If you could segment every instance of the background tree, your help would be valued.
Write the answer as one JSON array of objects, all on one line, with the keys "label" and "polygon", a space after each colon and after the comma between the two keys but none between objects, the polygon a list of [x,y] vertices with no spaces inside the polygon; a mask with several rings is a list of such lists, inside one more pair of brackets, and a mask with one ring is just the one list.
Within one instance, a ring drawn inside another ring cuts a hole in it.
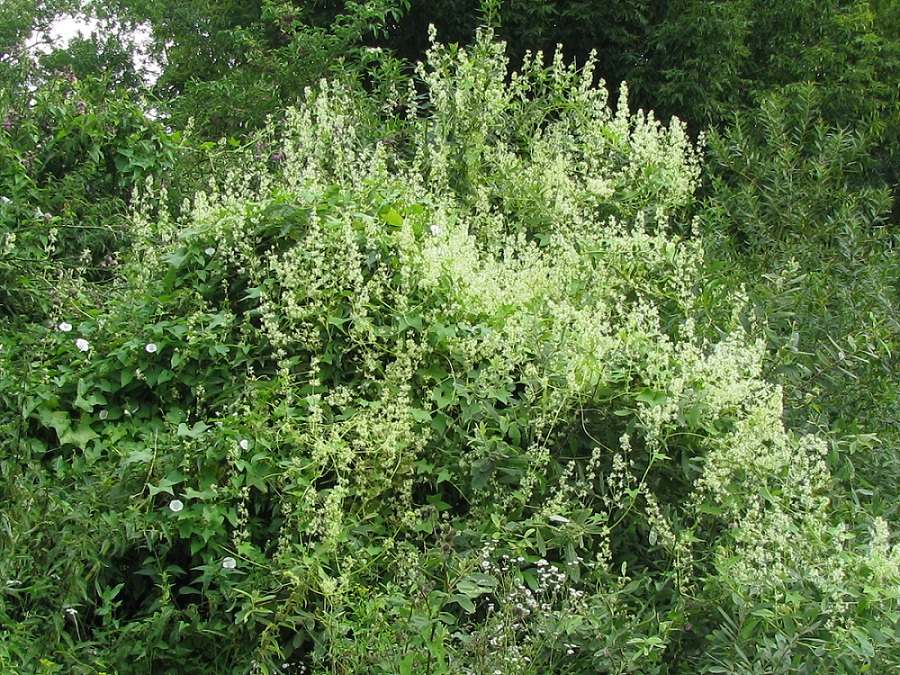
[{"label": "background tree", "polygon": [[72,293],[80,292],[80,283],[88,278],[109,280],[120,249],[128,240],[125,217],[133,192],[174,165],[177,141],[148,116],[147,107],[140,102],[141,82],[127,45],[116,36],[77,38],[67,47],[52,45],[51,28],[59,18],[84,12],[80,2],[23,2],[6,5],[0,21],[0,34],[5,44],[0,62],[0,157],[0,240],[0,313],[11,320],[42,316],[54,302],[60,284],[72,283]]},{"label": "background tree", "polygon": [[0,15],[0,89],[8,100],[25,94],[35,75],[34,69],[39,47],[46,47],[52,44],[50,29],[57,18],[68,13],[78,12],[81,4],[78,0],[9,0],[4,2],[3,11]]},{"label": "background tree", "polygon": [[165,0],[161,2],[122,2],[104,5],[106,11],[121,23],[123,31],[134,25],[148,26],[151,34],[150,53],[160,64],[161,72],[151,89],[170,125],[182,129],[191,119],[194,130],[207,140],[244,134],[263,125],[266,117],[301,99],[305,88],[327,75],[346,70],[363,75],[385,62],[393,68],[387,53],[366,48],[402,13],[406,3],[383,0],[363,3],[325,2],[298,3],[257,0],[253,2],[214,0],[204,3],[182,0]]},{"label": "background tree", "polygon": [[70,39],[64,48],[56,48],[38,57],[38,64],[43,73],[65,73],[81,80],[91,79],[102,80],[116,97],[124,97],[137,102],[146,95],[146,69],[139,62],[140,58],[139,47],[126,35],[115,32],[107,32],[100,30],[85,36],[79,35]]}]

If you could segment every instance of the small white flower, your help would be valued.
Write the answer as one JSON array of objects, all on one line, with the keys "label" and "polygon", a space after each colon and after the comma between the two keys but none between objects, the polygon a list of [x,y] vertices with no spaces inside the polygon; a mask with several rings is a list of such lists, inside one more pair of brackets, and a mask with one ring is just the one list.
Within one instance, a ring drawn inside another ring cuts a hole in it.
[{"label": "small white flower", "polygon": [[108,411],[104,409],[99,412],[99,418],[102,422],[102,420],[106,420],[108,417]]},{"label": "small white flower", "polygon": [[65,332],[70,332],[73,328],[72,324],[71,324],[67,322],[60,322],[57,327],[60,331]]},{"label": "small white flower", "polygon": [[222,559],[222,567],[225,569],[235,569],[237,565],[237,561],[233,557],[229,556]]},{"label": "small white flower", "polygon": [[206,255],[211,256],[215,254],[216,250],[216,249],[212,247],[207,247],[204,251]]},{"label": "small white flower", "polygon": [[2,203],[7,204],[11,203],[11,199],[5,196],[0,196],[0,201],[2,201]]},{"label": "small white flower", "polygon": [[183,510],[184,506],[183,502],[178,499],[172,499],[169,504],[169,508],[172,512],[177,513]]},{"label": "small white flower", "polygon": [[440,234],[441,230],[439,226],[434,224],[433,223],[430,227],[430,232],[431,230],[432,235],[436,236]]},{"label": "small white flower", "polygon": [[75,344],[78,349],[83,352],[87,352],[90,348],[90,345],[88,341],[82,338],[75,339]]},{"label": "small white flower", "polygon": [[240,448],[245,451],[248,450],[249,446],[249,441],[246,439],[242,439],[239,443]]},{"label": "small white flower", "polygon": [[158,348],[156,344],[151,342],[152,343],[148,343],[145,347],[145,351],[152,354],[158,351]]}]

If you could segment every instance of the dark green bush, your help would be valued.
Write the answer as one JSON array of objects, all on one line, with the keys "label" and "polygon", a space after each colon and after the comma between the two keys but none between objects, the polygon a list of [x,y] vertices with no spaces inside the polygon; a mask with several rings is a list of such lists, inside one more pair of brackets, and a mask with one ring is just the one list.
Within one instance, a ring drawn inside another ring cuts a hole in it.
[{"label": "dark green bush", "polygon": [[29,101],[7,101],[0,133],[0,235],[3,247],[0,253],[0,294],[4,316],[39,316],[57,302],[68,281],[111,279],[121,251],[128,238],[127,208],[134,190],[142,188],[147,180],[158,179],[174,165],[176,146],[173,139],[137,105],[110,93],[101,80],[80,81],[61,75],[36,88]]}]

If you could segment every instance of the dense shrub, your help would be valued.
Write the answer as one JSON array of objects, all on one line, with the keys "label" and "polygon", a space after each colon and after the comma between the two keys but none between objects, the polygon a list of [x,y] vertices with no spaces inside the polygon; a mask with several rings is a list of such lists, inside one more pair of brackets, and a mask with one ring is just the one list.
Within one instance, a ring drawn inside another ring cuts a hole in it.
[{"label": "dense shrub", "polygon": [[834,492],[822,438],[785,429],[781,388],[763,379],[765,342],[740,324],[745,302],[717,286],[700,244],[674,235],[668,224],[692,200],[699,176],[698,155],[676,119],[666,129],[649,114],[630,112],[624,87],[613,111],[591,71],[536,57],[507,79],[502,47],[484,32],[470,50],[434,45],[413,83],[390,103],[406,117],[388,125],[359,88],[325,83],[280,123],[272,153],[249,147],[243,166],[172,218],[148,199],[130,222],[136,245],[104,297],[73,297],[44,322],[0,338],[0,424],[10,450],[3,455],[0,664],[27,672],[627,673],[884,672],[898,663],[896,619],[900,554],[885,523]]},{"label": "dense shrub", "polygon": [[142,107],[107,90],[106,82],[97,79],[79,80],[61,73],[35,88],[28,100],[7,98],[5,90],[0,90],[0,101],[5,102],[0,125],[0,274],[0,312],[7,317],[38,316],[59,300],[52,297],[62,286],[86,277],[111,279],[111,269],[118,264],[118,254],[127,238],[127,210],[134,191],[174,166],[177,140],[164,132],[162,125],[148,118]]},{"label": "dense shrub", "polygon": [[697,228],[718,260],[725,262],[735,283],[743,283],[753,300],[754,312],[765,319],[759,325],[771,353],[766,373],[785,388],[787,420],[792,427],[827,429],[862,451],[838,458],[838,465],[849,471],[852,462],[884,508],[893,510],[900,474],[894,451],[897,435],[897,346],[900,341],[896,287],[896,235],[887,224],[890,208],[889,191],[872,176],[873,163],[869,155],[871,135],[827,125],[821,118],[822,91],[810,85],[790,87],[765,99],[758,110],[739,115],[727,132],[710,134],[706,165],[708,185],[698,211]]}]

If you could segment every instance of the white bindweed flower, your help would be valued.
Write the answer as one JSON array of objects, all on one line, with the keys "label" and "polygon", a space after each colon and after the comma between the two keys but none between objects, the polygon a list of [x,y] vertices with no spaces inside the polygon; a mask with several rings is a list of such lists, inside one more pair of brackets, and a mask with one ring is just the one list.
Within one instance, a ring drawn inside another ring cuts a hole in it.
[{"label": "white bindweed flower", "polygon": [[60,322],[57,327],[60,331],[65,332],[70,332],[73,328],[72,324],[71,324],[67,322]]},{"label": "white bindweed flower", "polygon": [[78,349],[83,352],[87,352],[90,348],[90,345],[88,341],[82,338],[75,339],[75,344]]},{"label": "white bindweed flower", "polygon": [[183,502],[178,499],[172,499],[169,504],[169,508],[172,512],[177,513],[183,510],[184,506]]},{"label": "white bindweed flower", "polygon": [[100,411],[98,416],[101,421],[107,419],[108,417],[108,411],[104,409]]},{"label": "white bindweed flower", "polygon": [[145,351],[152,354],[158,351],[158,348],[156,344],[151,342],[152,343],[148,343],[145,347]]},{"label": "white bindweed flower", "polygon": [[209,256],[211,256],[215,254],[216,250],[215,248],[209,247],[204,250],[205,254]]},{"label": "white bindweed flower", "polygon": [[222,567],[225,569],[235,569],[237,565],[237,561],[233,557],[229,556],[222,559]]},{"label": "white bindweed flower", "polygon": [[248,450],[249,446],[249,441],[246,439],[242,439],[239,443],[240,448],[243,450]]}]

